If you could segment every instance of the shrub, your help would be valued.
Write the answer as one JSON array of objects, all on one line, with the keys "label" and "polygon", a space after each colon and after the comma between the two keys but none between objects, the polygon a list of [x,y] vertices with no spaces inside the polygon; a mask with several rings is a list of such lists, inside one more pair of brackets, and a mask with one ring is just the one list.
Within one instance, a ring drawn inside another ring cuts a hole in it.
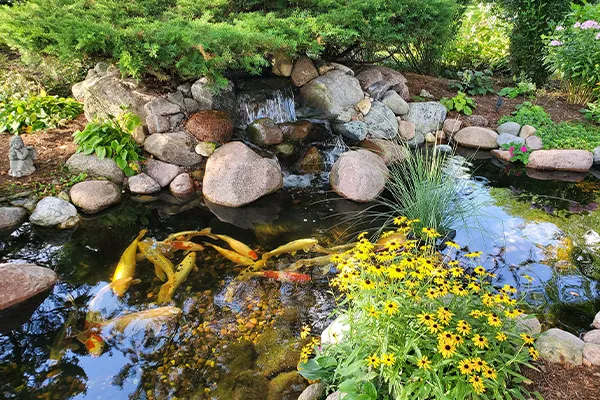
[{"label": "shrub", "polygon": [[75,118],[83,112],[83,108],[82,104],[71,98],[64,98],[46,95],[46,93],[42,91],[39,95],[25,96],[21,98],[16,97],[12,97],[3,102],[0,102],[0,132],[7,131],[14,134],[29,133],[62,125]]},{"label": "shrub", "polygon": [[545,61],[546,65],[565,83],[568,90],[569,100],[574,103],[584,104],[600,95],[600,67],[599,63],[600,57],[600,4],[587,4],[583,6],[572,4],[572,11],[567,17],[562,25],[556,26],[554,33],[546,38],[547,42],[547,55]]},{"label": "shrub", "polygon": [[438,51],[453,34],[454,20],[459,8],[456,0],[375,0],[367,2],[360,0],[313,0],[309,2],[258,0],[254,1],[224,0],[218,2],[179,0],[148,0],[135,2],[111,0],[31,0],[0,10],[0,38],[23,55],[37,54],[55,56],[67,63],[74,59],[85,62],[100,58],[116,62],[123,72],[137,78],[149,75],[163,80],[173,76],[189,78],[205,75],[219,77],[227,70],[241,70],[255,74],[268,65],[266,56],[280,50],[290,54],[304,52],[314,56],[324,53],[328,58],[370,60],[402,52],[412,64],[427,65],[430,55]]},{"label": "shrub", "polygon": [[492,71],[488,69],[483,71],[477,71],[467,70],[458,72],[457,74],[459,81],[450,83],[450,88],[455,88],[463,92],[465,92],[471,95],[484,95],[488,93],[493,93],[494,91],[492,79]]},{"label": "shrub", "polygon": [[505,68],[508,61],[510,24],[498,17],[491,4],[477,3],[469,6],[463,16],[460,27],[455,39],[446,49],[444,53],[444,61],[446,65],[459,69],[473,69],[478,70],[489,69],[496,70]]},{"label": "shrub", "polygon": [[471,98],[466,96],[463,92],[459,91],[457,95],[450,99],[445,97],[440,99],[440,103],[445,106],[448,111],[456,111],[461,112],[466,115],[472,115],[473,110],[476,108],[476,102]]},{"label": "shrub", "polygon": [[536,84],[526,79],[517,82],[516,86],[502,88],[498,93],[499,96],[506,97],[513,99],[521,95],[531,97],[535,96],[536,88],[537,90]]},{"label": "shrub", "polygon": [[117,118],[112,117],[104,120],[97,119],[87,124],[83,131],[77,131],[73,133],[74,143],[78,145],[77,152],[82,152],[85,154],[90,154],[95,153],[100,160],[106,157],[114,159],[116,163],[124,172],[128,176],[134,175],[138,167],[136,162],[141,159],[141,150],[133,138],[131,134],[140,124],[140,118],[129,112],[121,113]]},{"label": "shrub", "polygon": [[[456,243],[448,242],[449,251],[445,253],[436,252],[432,245],[439,233],[429,228],[420,230],[428,239],[423,243],[411,237],[412,221],[400,216],[394,220],[401,227],[383,233],[376,244],[363,237],[353,250],[333,257],[339,273],[331,284],[341,293],[337,310],[348,328],[336,343],[315,346],[316,355],[308,360],[313,350],[311,344],[303,350],[303,360],[298,367],[300,374],[311,380],[320,379],[353,399],[434,399],[509,398],[523,398],[527,392],[519,383],[526,379],[520,375],[519,368],[538,358],[533,336],[519,332],[516,321],[523,312],[520,308],[523,303],[517,296],[515,287],[495,283],[496,276],[476,264],[481,252],[465,251]],[[523,275],[523,281],[532,279]]]},{"label": "shrub", "polygon": [[581,109],[580,112],[582,112],[586,118],[596,123],[600,124],[600,100],[595,101],[597,102],[587,104],[587,108]]}]

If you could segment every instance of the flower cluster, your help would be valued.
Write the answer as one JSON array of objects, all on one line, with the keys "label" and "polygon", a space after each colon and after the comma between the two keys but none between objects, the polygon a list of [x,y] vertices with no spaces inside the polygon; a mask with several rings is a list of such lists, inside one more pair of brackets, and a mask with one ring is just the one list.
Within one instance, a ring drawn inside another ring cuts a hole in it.
[{"label": "flower cluster", "polygon": [[[362,233],[355,248],[341,256],[334,257],[339,273],[330,283],[340,294],[340,311],[349,323],[349,333],[338,344],[322,347],[310,363],[300,364],[300,373],[313,379],[326,369],[322,365],[336,365],[336,371],[318,377],[332,384],[341,384],[336,379],[362,381],[370,377],[376,387],[382,387],[395,398],[457,398],[489,392],[501,396],[506,387],[519,375],[518,366],[539,355],[533,346],[534,338],[517,330],[517,322],[524,314],[514,288],[509,285],[497,286],[493,284],[496,276],[477,263],[483,253],[474,251],[463,251],[458,244],[448,241],[444,253],[436,250],[434,240],[439,234],[431,229],[425,228],[426,241],[417,241],[411,228],[416,221],[397,217],[398,229],[383,233],[378,241],[372,242]],[[345,370],[354,370],[353,376],[343,376]]]}]

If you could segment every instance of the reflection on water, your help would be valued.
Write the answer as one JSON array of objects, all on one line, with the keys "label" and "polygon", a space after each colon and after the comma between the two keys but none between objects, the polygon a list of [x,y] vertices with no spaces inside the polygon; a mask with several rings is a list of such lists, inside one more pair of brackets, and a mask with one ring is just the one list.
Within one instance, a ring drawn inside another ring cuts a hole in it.
[{"label": "reflection on water", "polygon": [[[125,202],[117,209],[84,221],[79,229],[56,236],[56,232],[38,231],[27,225],[0,243],[0,262],[31,262],[54,269],[62,280],[23,327],[0,336],[0,395],[7,398],[166,398],[170,396],[229,399],[244,393],[247,399],[277,389],[277,382],[300,389],[292,374],[302,342],[298,334],[301,325],[311,324],[315,333],[325,328],[334,303],[327,291],[327,276],[319,269],[314,271],[310,285],[299,286],[266,280],[252,279],[242,286],[231,305],[224,301],[226,289],[240,269],[210,250],[198,254],[198,271],[193,272],[175,294],[174,303],[184,311],[176,326],[166,325],[159,330],[130,330],[109,339],[104,354],[93,358],[73,335],[82,330],[89,301],[109,281],[121,253],[142,227],[149,229],[149,237],[163,238],[173,232],[211,226],[215,232],[229,235],[263,251],[297,238],[316,237],[325,245],[350,240],[348,226],[339,223],[340,216],[366,207],[348,202],[324,191],[311,194],[297,191],[283,191],[243,209],[233,210],[211,205],[174,204],[167,198],[147,203],[141,200]],[[457,242],[485,252],[484,266],[498,274],[499,283],[523,287],[523,274],[535,278],[525,295],[533,309],[545,314],[547,322],[576,332],[585,329],[600,306],[598,283],[583,275],[579,254],[586,251],[584,238],[587,231],[600,227],[600,213],[595,206],[600,200],[599,181],[589,177],[579,182],[536,181],[524,174],[516,176],[485,162],[476,162],[468,194],[480,196],[487,202],[480,216],[469,220],[468,227],[457,227]],[[156,307],[153,301],[160,286],[149,263],[140,263],[135,276],[143,282],[132,287],[122,299],[109,297],[100,304],[108,317]],[[57,362],[50,359],[52,345],[75,309],[76,320],[63,341],[64,356]],[[304,255],[278,258],[278,267],[283,268]],[[355,232],[365,227],[357,226],[350,229]]]}]

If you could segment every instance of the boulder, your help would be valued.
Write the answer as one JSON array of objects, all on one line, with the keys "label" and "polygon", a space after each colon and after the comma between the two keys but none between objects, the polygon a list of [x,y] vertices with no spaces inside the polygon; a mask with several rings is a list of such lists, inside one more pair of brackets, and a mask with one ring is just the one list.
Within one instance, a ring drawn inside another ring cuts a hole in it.
[{"label": "boulder", "polygon": [[217,148],[217,144],[213,142],[201,142],[196,145],[195,150],[196,153],[204,157],[209,157],[216,149]]},{"label": "boulder", "polygon": [[405,83],[401,83],[390,88],[393,90],[397,92],[405,101],[409,101],[411,97],[410,96],[409,88],[408,87]]},{"label": "boulder", "polygon": [[593,151],[593,164],[596,165],[600,165],[600,146],[598,147],[596,147]]},{"label": "boulder", "polygon": [[231,139],[233,132],[233,123],[229,116],[226,112],[218,110],[203,110],[192,115],[185,124],[185,130],[194,136],[199,142],[209,142],[226,143]]},{"label": "boulder", "polygon": [[515,122],[506,122],[500,125],[499,125],[497,129],[497,133],[501,135],[504,134],[509,134],[514,136],[518,136],[521,129],[521,125]]},{"label": "boulder", "polygon": [[541,170],[556,171],[583,172],[588,172],[592,166],[593,162],[593,157],[591,152],[584,150],[537,150],[539,151],[532,152],[529,158],[528,168]]},{"label": "boulder", "polygon": [[324,396],[326,392],[327,386],[324,382],[317,382],[319,383],[314,383],[308,386],[301,394],[298,398],[298,400],[321,400]]},{"label": "boulder", "polygon": [[444,122],[443,126],[443,130],[450,139],[456,132],[457,132],[461,129],[462,125],[462,121],[457,119],[446,119]]},{"label": "boulder", "polygon": [[177,196],[185,196],[191,194],[195,192],[195,188],[194,181],[189,173],[182,173],[173,180],[169,186],[171,193]]},{"label": "boulder", "polygon": [[464,124],[466,127],[473,126],[483,127],[487,127],[489,126],[489,122],[486,117],[485,117],[481,115],[472,115],[470,116],[469,116],[465,119]]},{"label": "boulder", "polygon": [[293,85],[297,87],[303,86],[310,81],[315,78],[319,76],[319,74],[313,63],[311,59],[305,56],[301,56],[294,65],[291,75],[291,80]]},{"label": "boulder", "polygon": [[360,72],[357,76],[361,82],[362,88],[367,88],[377,81],[385,81],[389,88],[398,85],[405,84],[407,81],[405,77],[399,72],[391,68],[382,66],[373,66],[365,69]]},{"label": "boulder", "polygon": [[365,123],[369,134],[372,138],[391,139],[395,138],[398,134],[398,122],[394,113],[394,112],[381,102],[375,101],[372,105],[371,111],[364,118],[364,123]]},{"label": "boulder", "polygon": [[191,87],[191,94],[193,98],[197,103],[200,110],[219,110],[231,113],[235,109],[236,101],[233,83],[229,81],[227,83],[224,87],[219,88],[217,87],[205,77],[204,77],[197,80]]},{"label": "boulder", "polygon": [[333,127],[334,132],[343,136],[351,141],[359,142],[365,139],[368,133],[368,129],[366,123],[359,121],[352,121],[341,124],[334,124]]},{"label": "boulder", "polygon": [[592,365],[596,366],[600,366],[600,344],[590,343],[585,343],[582,352],[584,358],[589,361]]},{"label": "boulder", "polygon": [[[182,108],[181,106],[170,101],[165,98],[155,98],[144,105],[144,109],[147,115],[169,116],[175,114],[182,112]],[[183,97],[181,94],[181,102],[183,102]]]},{"label": "boulder", "polygon": [[261,146],[276,145],[283,142],[283,133],[280,127],[270,118],[259,118],[246,127],[246,132],[250,141]]},{"label": "boulder", "polygon": [[498,147],[502,148],[503,145],[506,145],[511,144],[517,146],[521,146],[525,145],[525,139],[522,138],[509,133],[503,133],[498,135],[497,136],[496,142],[498,146]]},{"label": "boulder", "polygon": [[10,264],[4,263],[0,265],[0,286],[3,290],[0,290],[0,310],[4,310],[12,306],[20,303],[39,294],[49,290],[58,281],[58,277],[56,273],[50,269],[31,264]]},{"label": "boulder", "polygon": [[536,335],[540,334],[542,329],[541,324],[537,317],[530,315],[523,314],[516,318],[516,328],[518,332],[525,333],[532,335]]},{"label": "boulder", "polygon": [[359,202],[368,202],[374,200],[384,189],[389,172],[385,164],[380,157],[368,150],[363,149],[343,153],[334,164],[330,176],[330,183],[334,191],[340,195],[351,200]]},{"label": "boulder", "polygon": [[390,165],[402,161],[406,158],[406,149],[401,145],[391,140],[377,139],[369,139],[361,142],[361,147],[371,151],[378,155],[383,160],[386,165]]},{"label": "boulder", "polygon": [[301,88],[300,92],[305,106],[312,108],[323,114],[329,118],[334,118],[363,99],[363,92],[357,79],[338,70],[333,70],[312,80]]},{"label": "boulder", "polygon": [[498,134],[494,131],[486,128],[473,126],[464,128],[459,131],[453,136],[453,140],[462,146],[470,148],[487,149],[494,149],[498,147],[497,142]]},{"label": "boulder", "polygon": [[374,68],[370,68],[357,73],[356,77],[360,83],[362,89],[365,90],[369,87],[375,83],[383,80],[384,78],[382,73],[378,70]]},{"label": "boulder", "polygon": [[104,178],[114,183],[121,185],[123,182],[125,176],[122,170],[119,168],[114,160],[109,158],[105,158],[101,160],[94,154],[87,155],[82,153],[74,153],[67,161],[65,165],[72,173],[86,173],[91,178]]},{"label": "boulder", "polygon": [[565,331],[556,328],[552,328],[540,335],[535,345],[536,349],[540,352],[540,356],[551,362],[560,363],[567,363],[575,365],[582,365],[582,350],[585,343],[575,336]]},{"label": "boulder", "polygon": [[414,123],[416,132],[424,135],[427,133],[437,131],[442,125],[446,117],[447,110],[441,103],[435,102],[415,102],[413,103],[409,103],[409,113],[403,118],[406,120]]},{"label": "boulder", "polygon": [[399,139],[407,141],[413,139],[415,136],[415,125],[413,122],[400,120],[401,119],[397,119],[398,123],[398,129]]},{"label": "boulder", "polygon": [[409,109],[408,103],[396,92],[390,90],[384,94],[382,101],[385,105],[389,108],[397,115],[404,115],[408,113]]},{"label": "boulder", "polygon": [[18,207],[0,207],[0,233],[10,233],[22,225],[27,219],[28,212],[24,208]]},{"label": "boulder", "polygon": [[596,329],[586,333],[583,337],[583,342],[588,343],[600,344],[600,329]]},{"label": "boulder", "polygon": [[366,88],[365,91],[372,99],[377,101],[382,99],[384,96],[389,90],[390,86],[386,81],[382,80],[372,84],[372,85]]},{"label": "boulder", "polygon": [[530,125],[526,125],[522,126],[519,132],[519,136],[525,139],[526,139],[534,135],[535,135],[536,131],[537,131],[536,128]]},{"label": "boulder", "polygon": [[301,172],[310,174],[320,172],[323,170],[324,164],[323,159],[321,154],[317,148],[311,145],[304,154],[299,164]]},{"label": "boulder", "polygon": [[151,114],[146,117],[146,123],[148,130],[150,134],[168,132],[171,126],[169,119],[165,116]]},{"label": "boulder", "polygon": [[144,166],[144,170],[145,174],[151,178],[163,188],[169,185],[174,178],[182,172],[182,168],[176,165],[153,159],[146,159]]},{"label": "boulder", "polygon": [[320,76],[330,71],[335,70],[339,70],[351,76],[355,75],[352,69],[344,65],[338,63],[321,60],[317,60],[315,63],[315,67],[316,67]]},{"label": "boulder", "polygon": [[541,138],[537,136],[530,136],[525,139],[525,144],[528,149],[532,151],[541,150],[543,149],[543,142]]},{"label": "boulder", "polygon": [[494,149],[495,150],[491,150],[492,155],[493,155],[498,159],[506,163],[510,163],[511,161],[511,156],[508,150],[504,150]]},{"label": "boulder", "polygon": [[108,181],[87,181],[78,183],[71,187],[69,194],[74,205],[78,207],[87,214],[93,214],[119,203],[121,199],[121,189],[113,183]]},{"label": "boulder", "polygon": [[231,207],[239,207],[251,203],[259,198],[279,190],[283,184],[281,169],[277,161],[261,157],[244,144],[240,142],[232,142],[226,144],[215,151],[207,161],[203,184],[203,193],[206,200],[216,204]]},{"label": "boulder", "polygon": [[130,192],[136,194],[151,194],[156,193],[161,191],[161,185],[148,175],[144,173],[140,173],[140,174],[133,176],[128,179],[128,184]]},{"label": "boulder", "polygon": [[304,120],[300,120],[295,122],[288,122],[279,124],[279,126],[282,131],[284,139],[290,141],[294,142],[298,142],[304,140],[310,133],[312,129],[313,125],[310,121]]},{"label": "boulder", "polygon": [[60,229],[69,229],[75,226],[79,223],[80,218],[75,207],[70,203],[56,197],[49,196],[39,201],[30,217],[30,221],[32,224],[44,227],[57,227]]},{"label": "boulder", "polygon": [[278,52],[274,54],[272,62],[272,72],[276,75],[284,77],[289,77],[292,73],[294,67],[294,63],[291,57],[285,53],[281,52]]},{"label": "boulder", "polygon": [[160,160],[173,164],[189,167],[202,162],[202,157],[195,152],[195,147],[198,141],[186,132],[171,132],[162,134],[158,133],[149,136],[144,143],[144,149],[151,154]]},{"label": "boulder", "polygon": [[598,312],[595,316],[595,317],[591,325],[592,327],[596,329],[600,329],[600,312]]},{"label": "boulder", "polygon": [[184,98],[184,106],[185,112],[189,115],[191,115],[199,111],[200,111],[200,107],[197,101],[192,98]]},{"label": "boulder", "polygon": [[191,89],[192,83],[188,82],[181,83],[183,84],[178,85],[176,89],[182,93],[186,98],[192,97]]}]

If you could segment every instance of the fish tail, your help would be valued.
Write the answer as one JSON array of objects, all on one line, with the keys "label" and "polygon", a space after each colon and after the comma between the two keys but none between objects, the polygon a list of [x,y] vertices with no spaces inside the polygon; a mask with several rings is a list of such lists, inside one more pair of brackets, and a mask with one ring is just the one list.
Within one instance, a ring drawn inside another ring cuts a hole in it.
[{"label": "fish tail", "polygon": [[218,235],[212,234],[212,229],[211,227],[207,227],[203,229],[200,232],[202,235],[210,238],[214,240],[219,240],[219,239]]},{"label": "fish tail", "polygon": [[149,231],[146,229],[141,229],[136,238],[136,241],[138,241],[142,239],[146,234]]},{"label": "fish tail", "polygon": [[173,282],[171,278],[170,280],[163,284],[160,289],[158,295],[157,299],[158,303],[166,303],[172,301],[172,299],[170,293],[171,287],[173,286]]}]

